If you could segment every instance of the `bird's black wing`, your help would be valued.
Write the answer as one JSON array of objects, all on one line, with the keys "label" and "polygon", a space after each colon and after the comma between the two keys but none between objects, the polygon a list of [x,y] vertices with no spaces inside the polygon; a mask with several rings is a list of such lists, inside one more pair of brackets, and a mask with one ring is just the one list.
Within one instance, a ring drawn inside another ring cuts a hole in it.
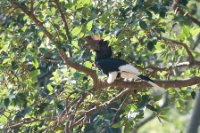
[{"label": "bird's black wing", "polygon": [[119,68],[120,66],[128,64],[127,62],[120,59],[112,58],[108,58],[106,59],[96,60],[95,63],[96,64],[98,68],[102,70],[104,74],[109,74],[110,72],[119,71]]}]

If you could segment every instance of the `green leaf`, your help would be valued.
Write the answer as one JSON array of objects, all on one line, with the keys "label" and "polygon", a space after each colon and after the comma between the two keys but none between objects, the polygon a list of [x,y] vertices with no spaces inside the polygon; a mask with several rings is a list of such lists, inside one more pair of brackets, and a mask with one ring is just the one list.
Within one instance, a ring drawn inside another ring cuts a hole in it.
[{"label": "green leaf", "polygon": [[33,66],[37,69],[39,67],[39,63],[36,57],[35,59],[34,57],[33,62]]},{"label": "green leaf", "polygon": [[92,67],[92,63],[88,61],[87,61],[84,63],[86,67],[91,68]]},{"label": "green leaf", "polygon": [[0,118],[0,122],[1,124],[0,125],[5,124],[6,124],[7,120],[7,118],[3,115],[1,115]]},{"label": "green leaf", "polygon": [[6,64],[11,62],[11,59],[9,58],[7,58],[3,60],[2,64]]},{"label": "green leaf", "polygon": [[31,72],[31,77],[36,77],[40,74],[40,70],[35,70]]},{"label": "green leaf", "polygon": [[49,89],[50,94],[53,94],[54,90],[54,89],[51,84],[48,84],[47,87],[48,91]]},{"label": "green leaf", "polygon": [[121,121],[112,125],[113,128],[118,128],[123,126],[124,122],[122,119]]},{"label": "green leaf", "polygon": [[86,30],[89,31],[92,29],[93,21],[92,19],[91,21],[89,21],[86,25]]},{"label": "green leaf", "polygon": [[81,31],[82,30],[82,26],[78,26],[74,28],[71,32],[72,36],[77,36]]},{"label": "green leaf", "polygon": [[81,8],[85,6],[90,4],[91,2],[91,0],[78,0],[78,3],[76,5],[76,10]]},{"label": "green leaf", "polygon": [[139,24],[141,28],[145,30],[146,28],[147,30],[147,25],[145,21],[141,20],[140,22],[139,20]]}]

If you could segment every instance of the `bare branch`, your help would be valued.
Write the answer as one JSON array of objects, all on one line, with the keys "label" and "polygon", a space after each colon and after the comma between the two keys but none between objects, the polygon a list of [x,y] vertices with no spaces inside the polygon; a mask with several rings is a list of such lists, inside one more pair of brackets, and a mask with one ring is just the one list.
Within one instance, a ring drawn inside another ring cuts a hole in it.
[{"label": "bare branch", "polygon": [[116,118],[122,108],[125,103],[127,99],[128,95],[126,95],[126,96],[122,102],[117,110],[117,113],[116,111],[115,115],[112,120],[112,124],[114,124]]},{"label": "bare branch", "polygon": [[73,123],[71,128],[74,127],[79,124],[83,121],[85,117],[89,116],[93,113],[99,110],[101,110],[107,108],[111,105],[117,100],[126,94],[127,94],[127,92],[131,91],[129,90],[131,89],[127,88],[123,90],[117,95],[108,101],[107,101],[104,103],[98,106],[96,106],[84,112],[84,114],[81,118],[74,122],[74,125]]},{"label": "bare branch", "polygon": [[16,124],[8,126],[8,128],[6,129],[12,128],[14,128],[12,129],[20,127],[26,124],[29,124],[35,122],[49,121],[55,120],[56,118],[57,117],[53,117],[51,118],[40,118],[42,119],[38,118],[27,118],[20,122]]},{"label": "bare branch", "polygon": [[89,110],[85,112],[87,115],[88,115],[96,111],[96,110],[100,110],[106,108],[112,104],[115,102],[113,101],[115,101],[123,96],[125,95],[123,94],[127,94],[127,92],[131,89],[127,88],[123,90],[118,94],[114,97],[108,101],[104,103]]},{"label": "bare branch", "polygon": [[156,117],[158,117],[159,121],[161,121],[158,115],[159,112],[168,105],[169,100],[168,97],[168,93],[165,93],[164,97],[163,98],[164,102],[163,103],[160,107],[158,113],[153,113],[141,121],[137,122],[134,126],[133,131],[132,133],[137,133],[138,129],[144,125],[148,122],[152,120]]}]

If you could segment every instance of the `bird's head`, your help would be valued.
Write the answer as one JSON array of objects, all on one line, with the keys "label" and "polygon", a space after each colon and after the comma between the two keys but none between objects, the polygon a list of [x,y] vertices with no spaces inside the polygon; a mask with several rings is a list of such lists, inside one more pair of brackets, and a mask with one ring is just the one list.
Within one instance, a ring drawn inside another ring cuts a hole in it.
[{"label": "bird's head", "polygon": [[102,40],[99,36],[95,35],[91,36],[87,36],[84,38],[83,39],[85,42],[84,48],[87,50],[92,50],[96,51],[100,50],[100,46],[99,42]]},{"label": "bird's head", "polygon": [[110,58],[112,55],[112,50],[110,46],[108,46],[109,41],[108,43],[108,41],[104,41],[103,39],[98,36],[88,36],[83,39],[85,42],[84,48],[87,50],[92,50],[96,52],[96,59]]}]

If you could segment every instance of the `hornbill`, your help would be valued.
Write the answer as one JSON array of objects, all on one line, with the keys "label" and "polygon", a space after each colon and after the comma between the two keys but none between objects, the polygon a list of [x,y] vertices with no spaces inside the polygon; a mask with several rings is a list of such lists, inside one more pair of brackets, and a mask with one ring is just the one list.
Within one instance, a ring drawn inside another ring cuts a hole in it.
[{"label": "hornbill", "polygon": [[98,36],[93,35],[95,36],[88,36],[84,38],[84,40],[86,43],[83,47],[87,50],[94,50],[96,53],[95,61],[95,65],[101,70],[102,70],[104,74],[108,75],[107,83],[108,82],[109,84],[113,83],[119,74],[121,78],[128,79],[132,79],[136,80],[139,79],[143,80],[147,82],[153,86],[157,88],[162,88],[155,84],[153,80],[148,77],[143,75],[139,72],[137,68],[123,60],[117,58],[113,58],[112,55],[112,50],[110,46],[107,44],[110,42],[106,41],[105,41]]}]

